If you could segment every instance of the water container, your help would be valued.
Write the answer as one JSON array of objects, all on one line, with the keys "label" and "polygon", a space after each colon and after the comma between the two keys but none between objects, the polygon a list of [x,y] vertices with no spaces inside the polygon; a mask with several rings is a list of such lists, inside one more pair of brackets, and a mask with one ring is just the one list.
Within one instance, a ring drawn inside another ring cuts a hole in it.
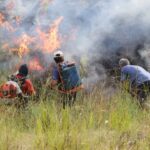
[{"label": "water container", "polygon": [[79,86],[82,84],[81,81],[81,79],[79,73],[75,64],[71,64],[73,65],[68,65],[64,67],[62,67],[61,76],[62,74],[63,86],[64,90],[70,90]]}]

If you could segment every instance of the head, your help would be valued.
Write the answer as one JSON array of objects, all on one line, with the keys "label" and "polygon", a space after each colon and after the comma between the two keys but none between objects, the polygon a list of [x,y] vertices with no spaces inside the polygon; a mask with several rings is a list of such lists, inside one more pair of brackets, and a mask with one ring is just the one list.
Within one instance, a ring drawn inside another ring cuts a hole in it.
[{"label": "head", "polygon": [[24,64],[20,66],[18,72],[20,75],[27,76],[29,71],[28,72],[28,68],[27,64]]},{"label": "head", "polygon": [[19,82],[18,81],[18,80],[16,76],[17,75],[11,74],[13,75],[8,76],[8,80],[11,81]]},{"label": "head", "polygon": [[130,61],[129,60],[125,58],[121,58],[119,61],[119,66],[122,67],[127,66],[125,65],[130,65]]},{"label": "head", "polygon": [[64,55],[62,51],[56,51],[54,54],[54,59],[56,63],[60,63],[64,61]]},{"label": "head", "polygon": [[24,84],[24,82],[26,78],[25,76],[21,75],[18,73],[17,74],[13,74],[9,76],[8,75],[8,80],[11,81],[17,82],[20,86],[23,82]]}]

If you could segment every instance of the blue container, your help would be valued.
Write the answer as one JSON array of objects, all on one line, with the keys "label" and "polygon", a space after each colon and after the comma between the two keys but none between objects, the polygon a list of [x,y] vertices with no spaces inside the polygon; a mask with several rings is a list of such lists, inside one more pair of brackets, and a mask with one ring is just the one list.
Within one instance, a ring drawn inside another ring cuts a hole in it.
[{"label": "blue container", "polygon": [[74,63],[73,65],[70,65],[69,67],[69,65],[62,68],[62,72],[61,73],[63,82],[63,86],[64,90],[70,90],[81,85],[82,83],[81,84],[81,79],[78,71],[76,66],[75,65]]}]

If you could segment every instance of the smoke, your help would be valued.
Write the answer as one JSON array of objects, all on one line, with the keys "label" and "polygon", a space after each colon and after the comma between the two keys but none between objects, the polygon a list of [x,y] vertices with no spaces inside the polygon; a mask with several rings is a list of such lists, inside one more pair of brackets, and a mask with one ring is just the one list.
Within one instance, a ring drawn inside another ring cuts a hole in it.
[{"label": "smoke", "polygon": [[[132,63],[136,63],[143,66],[149,70],[150,58],[149,60],[150,38],[150,0],[145,0],[141,1],[137,0],[78,0],[74,1],[66,0],[18,0],[4,0],[0,2],[0,11],[4,16],[3,21],[6,25],[5,26],[0,26],[0,39],[1,51],[6,49],[2,47],[5,43],[9,43],[9,47],[13,48],[17,46],[14,39],[21,37],[21,35],[26,34],[30,36],[38,37],[37,30],[37,26],[45,32],[51,27],[54,20],[63,15],[63,20],[59,27],[59,35],[61,38],[61,48],[65,53],[67,58],[74,56],[80,57],[82,60],[87,59],[88,67],[88,72],[86,78],[87,81],[95,83],[99,80],[105,80],[109,74],[118,64],[118,60],[122,57],[126,57],[130,59]],[[34,55],[33,51],[41,52],[47,64],[52,61],[51,54],[47,55],[43,54],[42,50],[36,46],[40,43],[40,37],[35,43],[28,45]],[[28,60],[32,56],[25,56],[24,61]],[[17,58],[11,57],[11,63]],[[11,26],[6,27],[7,21]],[[19,18],[19,24],[17,24],[17,18]],[[11,32],[11,27],[16,30],[12,31]]]}]

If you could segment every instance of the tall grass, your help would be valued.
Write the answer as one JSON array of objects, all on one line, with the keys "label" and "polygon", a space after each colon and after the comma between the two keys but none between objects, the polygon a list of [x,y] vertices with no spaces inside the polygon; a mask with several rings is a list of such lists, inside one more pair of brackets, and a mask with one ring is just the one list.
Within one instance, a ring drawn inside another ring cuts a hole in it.
[{"label": "tall grass", "polygon": [[[62,105],[59,100],[59,96],[53,91],[48,91],[51,93],[47,96],[43,96],[44,94],[40,97],[40,101],[38,102],[31,101],[26,109],[18,111],[15,107],[11,106],[0,106],[1,113],[0,114],[0,149],[5,150],[54,150],[121,150],[133,149],[138,150],[146,150],[150,149],[150,115],[149,111],[141,110],[136,103],[134,99],[132,99],[128,93],[122,92],[118,90],[112,97],[106,98],[104,94],[102,89],[96,89],[93,93],[89,94],[79,94],[78,98],[74,106],[70,108],[62,109]],[[47,92],[43,90],[40,92]]]}]

